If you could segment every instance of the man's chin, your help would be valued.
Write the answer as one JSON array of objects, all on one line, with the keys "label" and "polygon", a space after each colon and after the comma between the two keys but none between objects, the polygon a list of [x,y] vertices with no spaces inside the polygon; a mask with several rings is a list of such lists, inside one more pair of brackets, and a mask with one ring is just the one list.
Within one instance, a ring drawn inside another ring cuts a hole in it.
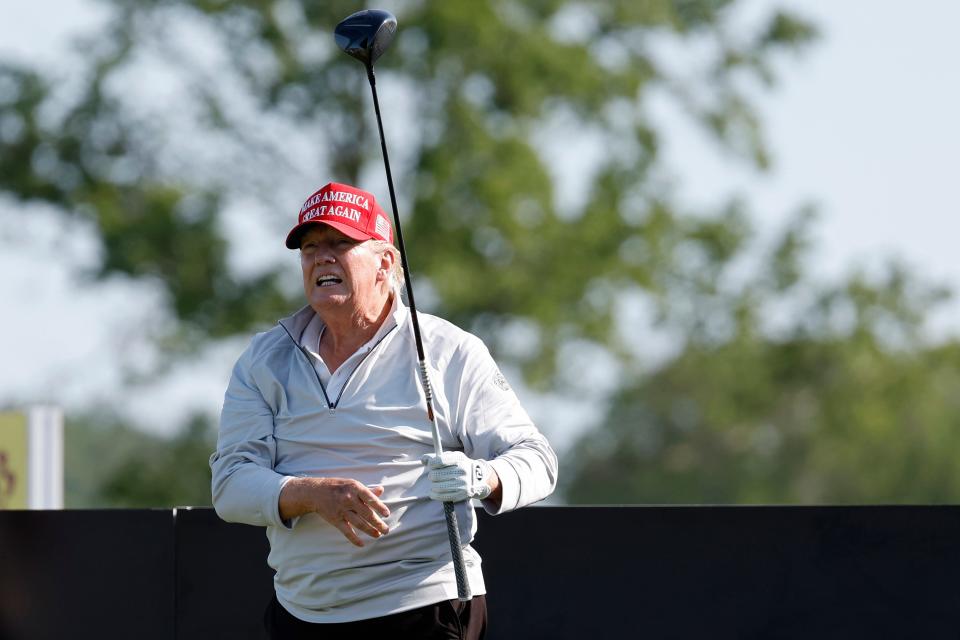
[{"label": "man's chin", "polygon": [[[342,291],[327,291],[318,287],[310,294],[310,304],[315,308],[333,308],[340,307],[348,303],[350,298],[349,294]],[[329,287],[329,289],[334,289],[334,287]]]}]

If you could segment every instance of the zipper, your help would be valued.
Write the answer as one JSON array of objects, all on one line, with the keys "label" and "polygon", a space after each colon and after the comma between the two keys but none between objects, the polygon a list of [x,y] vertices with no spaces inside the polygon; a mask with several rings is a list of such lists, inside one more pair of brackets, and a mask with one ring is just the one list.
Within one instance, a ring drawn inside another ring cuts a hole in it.
[{"label": "zipper", "polygon": [[328,408],[333,410],[336,406],[331,403],[317,371],[312,362],[308,353],[306,353],[305,348],[296,340],[293,337],[289,330],[282,323],[278,323],[284,330],[293,343],[298,352],[300,352],[307,361],[311,371],[314,373]]},{"label": "zipper", "polygon": [[314,373],[328,408],[332,411],[336,409],[346,389],[354,375],[361,365],[366,359],[399,325],[394,326],[377,341],[360,359],[348,376],[337,397],[335,402],[331,403],[329,397],[309,354],[304,347],[295,340],[289,330],[283,324],[278,323],[282,327],[297,349],[304,357],[311,369]]},{"label": "zipper", "polygon": [[381,344],[383,340],[391,334],[400,325],[395,325],[376,342],[358,362],[357,364],[348,376],[338,395],[335,403],[332,408],[336,408],[338,405],[345,391],[356,372],[369,355]]}]

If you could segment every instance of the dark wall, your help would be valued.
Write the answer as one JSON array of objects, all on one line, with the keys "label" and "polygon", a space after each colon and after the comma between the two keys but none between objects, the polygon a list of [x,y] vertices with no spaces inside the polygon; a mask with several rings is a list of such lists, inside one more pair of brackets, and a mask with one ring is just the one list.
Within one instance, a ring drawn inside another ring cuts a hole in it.
[{"label": "dark wall", "polygon": [[[855,638],[958,638],[960,627],[960,507],[901,507],[537,507],[494,518],[481,513],[476,545],[484,559],[492,638]],[[266,566],[267,543],[263,529],[222,523],[210,509],[110,511],[0,512],[0,639],[84,637],[113,638],[263,638],[260,617],[271,592],[272,571]]]},{"label": "dark wall", "polygon": [[[88,511],[0,511],[0,640],[137,637],[142,640],[168,640],[174,637],[174,529],[170,510],[92,510]],[[135,635],[123,632],[131,629],[139,630]]]}]

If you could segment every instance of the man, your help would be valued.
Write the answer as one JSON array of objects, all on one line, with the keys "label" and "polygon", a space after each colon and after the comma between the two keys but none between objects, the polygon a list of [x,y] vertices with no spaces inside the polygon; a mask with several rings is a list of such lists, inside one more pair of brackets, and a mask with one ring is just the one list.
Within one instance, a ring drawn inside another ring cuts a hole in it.
[{"label": "man", "polygon": [[[371,194],[345,184],[329,183],[307,199],[285,246],[299,250],[307,305],[273,329],[256,336],[236,364],[224,400],[217,449],[211,457],[213,504],[223,520],[266,526],[271,549],[267,562],[275,569],[275,596],[264,617],[272,638],[315,637],[365,637],[365,633],[387,632],[390,638],[482,638],[486,624],[485,591],[479,556],[469,545],[477,526],[470,499],[478,498],[489,513],[503,513],[546,498],[556,486],[556,454],[530,420],[479,338],[427,313],[419,316],[444,456],[434,457],[432,433],[419,380],[409,312],[399,297],[402,275],[389,221]],[[473,601],[459,603],[443,510],[436,500],[455,501]]]}]

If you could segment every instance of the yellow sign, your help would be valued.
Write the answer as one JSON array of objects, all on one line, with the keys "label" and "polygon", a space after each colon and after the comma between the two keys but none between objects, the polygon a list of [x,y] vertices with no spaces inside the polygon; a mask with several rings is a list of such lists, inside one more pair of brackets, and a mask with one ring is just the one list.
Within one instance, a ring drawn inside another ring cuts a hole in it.
[{"label": "yellow sign", "polygon": [[28,423],[26,414],[10,412],[0,413],[0,509],[27,509],[28,445]]}]

